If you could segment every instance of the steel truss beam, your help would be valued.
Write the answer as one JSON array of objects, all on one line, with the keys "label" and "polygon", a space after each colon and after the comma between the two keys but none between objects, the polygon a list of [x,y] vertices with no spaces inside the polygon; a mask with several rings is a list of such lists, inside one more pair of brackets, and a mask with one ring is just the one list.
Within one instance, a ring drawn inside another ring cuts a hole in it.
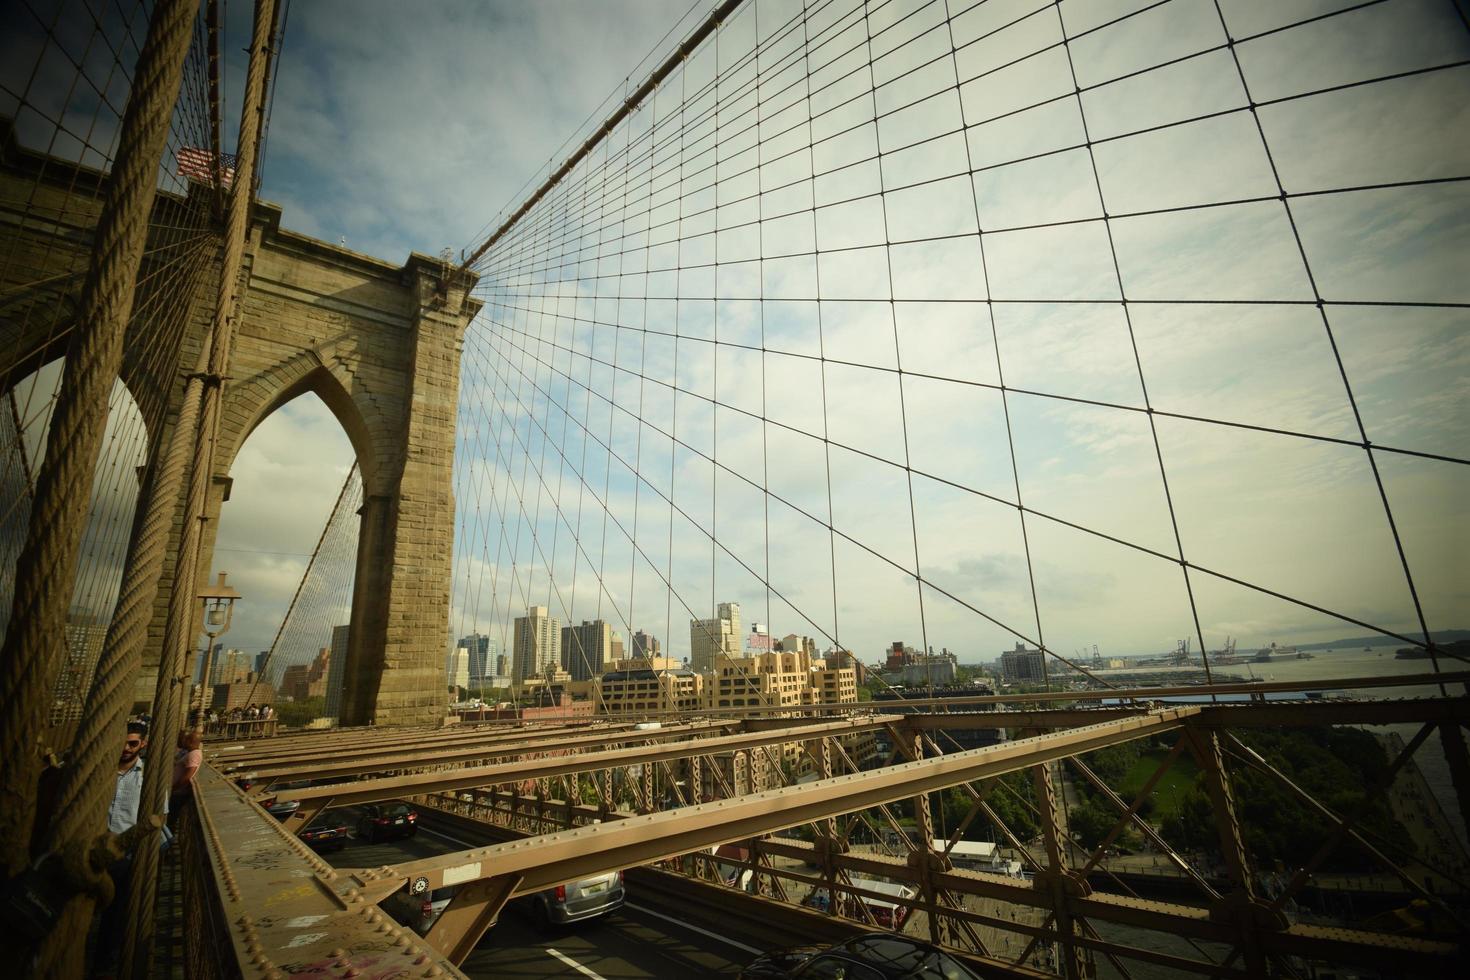
[{"label": "steel truss beam", "polygon": [[682,741],[672,743],[538,758],[498,764],[278,791],[277,800],[328,801],[339,806],[376,802],[413,794],[452,791],[529,779],[537,779],[635,764],[647,764],[796,741],[875,730],[893,722],[900,716],[880,716],[865,720],[847,720]]},{"label": "steel truss beam", "polygon": [[[657,813],[546,835],[537,839],[448,854],[418,862],[350,872],[366,893],[379,900],[420,877],[428,878],[428,887],[473,880],[495,874],[524,873],[519,893],[532,892],[608,870],[636,866],[957,785],[1017,771],[1028,766],[1180,728],[1199,708],[1181,707],[933,758]],[[777,740],[793,741],[789,734]]]},{"label": "steel truss beam", "polygon": [[[376,739],[365,741],[355,734],[349,738],[339,738],[329,731],[307,737],[298,736],[296,743],[277,746],[276,739],[224,744],[212,743],[207,755],[211,762],[224,769],[239,769],[248,766],[273,766],[304,765],[354,758],[370,759],[427,750],[475,746],[492,746],[517,743],[553,742],[580,736],[612,735],[633,731],[632,725],[563,725],[489,729],[483,728],[463,729],[457,726],[426,731],[395,733],[391,740],[385,740],[380,733]],[[704,722],[705,726],[729,728],[737,727],[736,721]],[[669,724],[664,730],[677,727]]]},{"label": "steel truss beam", "polygon": [[725,734],[740,726],[730,722],[683,725],[648,731],[621,730],[609,733],[567,734],[564,730],[536,739],[495,740],[382,751],[376,754],[355,753],[345,762],[340,752],[318,760],[278,764],[261,764],[229,770],[236,776],[261,781],[263,790],[270,780],[279,781],[354,775],[395,770],[445,766],[508,757],[630,743],[649,745],[674,739],[696,737],[706,734]]}]

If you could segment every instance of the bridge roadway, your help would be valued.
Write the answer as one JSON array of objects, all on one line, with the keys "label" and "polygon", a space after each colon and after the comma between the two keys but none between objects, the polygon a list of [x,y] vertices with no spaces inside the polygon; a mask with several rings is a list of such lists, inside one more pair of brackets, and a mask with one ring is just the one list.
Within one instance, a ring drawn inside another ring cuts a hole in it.
[{"label": "bridge roadway", "polygon": [[[1052,761],[1141,738],[1172,736],[1178,753],[1189,740],[1205,740],[1204,759],[1223,772],[1216,739],[1256,722],[1278,725],[1423,723],[1411,747],[1422,743],[1436,727],[1457,733],[1470,715],[1470,697],[1425,699],[1298,703],[1289,712],[1274,705],[1148,705],[1028,711],[1043,728],[988,748],[941,754],[932,742],[911,761],[654,812],[619,812],[566,803],[594,823],[545,823],[537,795],[529,826],[543,830],[536,838],[494,844],[477,833],[403,851],[353,845],[336,858],[340,871],[326,865],[294,836],[299,827],[275,823],[225,776],[274,771],[283,784],[311,776],[314,786],[277,786],[270,795],[301,800],[303,810],[350,806],[397,796],[441,795],[458,807],[469,787],[596,771],[656,756],[672,759],[781,741],[833,740],[880,718],[745,721],[735,733],[694,725],[677,739],[630,747],[648,734],[606,725],[603,732],[510,731],[402,733],[388,741],[380,733],[352,732],[213,747],[195,795],[206,861],[199,865],[211,942],[233,943],[239,960],[268,974],[313,972],[324,963],[369,973],[411,964],[429,978],[486,960],[497,974],[529,968],[533,950],[562,948],[512,932],[514,917],[495,923],[505,901],[614,867],[636,875],[663,875],[645,867],[675,857],[864,809],[1030,769],[1035,778]],[[1047,887],[929,862],[815,850],[815,843],[762,840],[762,853],[824,867],[822,875],[782,871],[785,880],[820,885],[837,873],[883,876],[920,886],[1111,925],[1160,930],[1197,942],[1239,948],[1245,940],[1270,957],[1402,966],[1437,972],[1461,953],[1458,937],[1420,938],[1251,917],[1203,880],[1204,905],[1161,902],[1065,884],[1093,865],[1072,869],[1060,855],[1048,855]],[[596,948],[644,954],[649,944],[681,956],[718,955],[733,967],[750,951],[713,944],[745,941],[721,918],[710,936],[634,909],[606,926],[641,917]],[[457,884],[456,898],[427,937],[416,937],[393,924],[376,905],[404,887],[417,892]],[[791,921],[820,941],[842,923],[834,918],[750,895],[750,916],[777,931]],[[1045,940],[1064,932],[918,899],[913,909]],[[929,728],[971,724],[998,711],[974,715],[905,715],[891,735],[896,746],[919,742]],[[330,783],[333,751],[347,768],[360,768],[352,742],[376,743],[376,769]],[[1122,956],[1179,968],[1195,960],[1131,947],[1116,947]],[[982,953],[988,973],[1033,976],[1033,971]],[[662,975],[669,969],[634,962],[617,965],[618,975]],[[1070,944],[1110,952],[1111,943],[1072,932]],[[497,932],[514,952],[511,963],[494,961]],[[578,753],[555,744],[566,736],[587,737]],[[1350,821],[1334,817],[1339,826],[1334,841],[1350,839]],[[1199,874],[1173,852],[1163,852],[1188,872]]]},{"label": "bridge roadway", "polygon": [[[527,978],[554,977],[606,978],[735,977],[743,965],[770,945],[726,916],[722,922],[663,900],[654,888],[630,881],[627,903],[622,910],[592,921],[547,932],[536,928],[523,908],[512,903],[459,967],[467,977]],[[468,821],[453,821],[430,810],[420,810],[420,832],[413,837],[371,844],[354,838],[340,851],[325,856],[338,868],[367,864],[407,862],[503,841],[504,832],[488,825],[478,829]],[[351,823],[356,813],[347,808],[342,815]]]}]

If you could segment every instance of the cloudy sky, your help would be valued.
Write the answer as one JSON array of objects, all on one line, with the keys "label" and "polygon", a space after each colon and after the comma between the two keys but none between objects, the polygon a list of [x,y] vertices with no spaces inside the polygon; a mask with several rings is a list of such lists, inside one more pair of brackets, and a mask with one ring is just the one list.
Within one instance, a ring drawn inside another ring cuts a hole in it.
[{"label": "cloudy sky", "polygon": [[[261,196],[283,206],[285,226],[386,259],[402,262],[411,250],[430,253],[467,246],[615,89],[664,34],[691,9],[690,0],[612,4],[587,0],[557,0],[547,3],[437,3],[428,11],[411,4],[354,1],[292,4],[272,114]],[[313,395],[286,405],[260,426],[245,445],[232,473],[235,486],[222,518],[216,562],[247,596],[227,642],[248,651],[268,648],[352,461],[352,450],[338,422]],[[231,5],[233,34],[247,36],[249,4]]]},{"label": "cloudy sky", "polygon": [[[1402,0],[1364,6],[1325,0],[1262,5],[1201,0],[1102,3],[962,2],[814,3],[753,1],[566,181],[580,197],[552,195],[477,266],[487,308],[466,339],[456,476],[455,635],[479,628],[505,643],[511,618],[537,602],[565,621],[601,615],[623,631],[644,626],[687,653],[687,619],[737,599],[746,619],[852,647],[871,660],[893,639],[952,648],[965,660],[990,659],[1019,639],[1130,654],[1204,643],[1325,640],[1364,632],[1328,611],[1405,633],[1467,626],[1467,320],[1470,141],[1470,42],[1452,3]],[[276,92],[262,195],[284,206],[286,226],[387,259],[472,245],[629,76],[688,3],[294,4]],[[261,425],[239,457],[216,560],[249,596],[230,644],[264,649],[352,458],[345,436],[319,402],[303,397]],[[1386,516],[1389,501],[1419,606]]]}]

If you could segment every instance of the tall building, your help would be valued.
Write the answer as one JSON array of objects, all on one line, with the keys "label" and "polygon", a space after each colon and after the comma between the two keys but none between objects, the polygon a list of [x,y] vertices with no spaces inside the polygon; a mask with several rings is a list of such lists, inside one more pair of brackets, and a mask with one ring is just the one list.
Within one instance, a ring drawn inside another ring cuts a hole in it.
[{"label": "tall building", "polygon": [[865,683],[867,670],[863,663],[850,650],[835,648],[826,653],[825,658],[829,668],[849,668],[854,671],[856,683],[861,684]]},{"label": "tall building", "polygon": [[490,636],[475,632],[459,639],[455,646],[465,648],[468,652],[468,674],[470,687],[477,687],[485,683],[485,678],[495,673],[496,646]]},{"label": "tall building", "polygon": [[625,651],[624,642],[622,636],[619,632],[613,631],[611,641],[611,660],[617,661],[625,659]]},{"label": "tall building", "polygon": [[270,658],[270,650],[265,650],[256,654],[254,661],[254,672],[259,675],[263,674]]},{"label": "tall building", "polygon": [[341,704],[350,633],[350,624],[333,626],[331,642],[326,692],[325,717],[340,718]]},{"label": "tall building", "polygon": [[235,649],[228,649],[217,654],[211,670],[211,684],[215,686],[240,683],[253,673],[253,658],[241,650]]},{"label": "tall building", "polygon": [[580,626],[568,626],[561,629],[561,642],[560,663],[574,681],[586,681],[602,674],[612,659],[612,630],[608,623],[599,619],[590,622],[584,620]]},{"label": "tall building", "polygon": [[1045,680],[1044,655],[1040,649],[1028,649],[1023,642],[1018,642],[1013,650],[1004,651],[1001,656],[1001,671],[1006,681],[1024,683],[1041,682]]},{"label": "tall building", "polygon": [[472,650],[462,645],[456,647],[448,656],[446,673],[447,677],[447,685],[449,689],[459,688],[470,689],[470,669]]},{"label": "tall building", "polygon": [[550,616],[546,606],[530,606],[526,616],[515,618],[514,625],[513,671],[516,677],[526,679],[544,676],[547,665],[560,666],[560,624],[556,618]]},{"label": "tall building", "polygon": [[510,659],[508,654],[501,653],[496,655],[495,660],[495,676],[499,678],[504,678],[510,675]]},{"label": "tall building", "polygon": [[330,671],[331,647],[322,647],[313,661],[309,664],[300,664],[288,666],[282,674],[282,679],[278,690],[280,695],[298,701],[325,695]]},{"label": "tall building", "polygon": [[739,657],[741,641],[740,605],[734,602],[718,603],[715,618],[690,620],[690,667],[697,672],[710,674],[714,669],[718,656]]},{"label": "tall building", "polygon": [[658,638],[640,629],[633,636],[631,656],[635,658],[655,658],[659,657],[661,650]]},{"label": "tall building", "polygon": [[804,652],[814,659],[818,658],[817,642],[812,637],[795,634],[788,634],[773,643],[773,649],[788,652]]},{"label": "tall building", "polygon": [[54,724],[79,720],[87,707],[85,703],[108,630],[108,624],[90,625],[68,623],[65,629],[66,643],[66,657],[61,673],[57,676],[50,721]]}]

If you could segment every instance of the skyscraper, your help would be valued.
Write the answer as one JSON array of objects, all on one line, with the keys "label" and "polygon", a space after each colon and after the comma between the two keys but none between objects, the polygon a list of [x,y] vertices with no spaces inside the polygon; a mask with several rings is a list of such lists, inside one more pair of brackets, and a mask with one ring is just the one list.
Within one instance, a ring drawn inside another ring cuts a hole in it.
[{"label": "skyscraper", "polygon": [[455,646],[465,648],[468,652],[468,675],[470,687],[478,687],[484,683],[486,677],[492,675],[495,661],[496,647],[490,636],[474,632],[460,639]]},{"label": "skyscraper", "polygon": [[468,689],[470,685],[470,677],[471,649],[460,644],[449,654],[447,664],[447,685],[448,689],[463,688]]},{"label": "skyscraper", "polygon": [[612,658],[612,630],[608,623],[599,619],[590,622],[585,621],[579,626],[566,626],[561,631],[561,666],[570,673],[573,680],[587,680],[601,675]]},{"label": "skyscraper", "polygon": [[631,657],[645,659],[658,657],[660,653],[660,643],[658,638],[640,629],[633,636]]},{"label": "skyscraper", "polygon": [[722,654],[733,657],[740,657],[740,645],[742,641],[739,604],[735,602],[718,603],[714,619],[690,620],[690,667],[697,672],[706,673],[712,671],[717,657]]},{"label": "skyscraper", "polygon": [[350,633],[350,624],[333,626],[328,666],[325,709],[325,716],[335,719],[340,717],[345,668],[347,659]]},{"label": "skyscraper", "polygon": [[550,616],[546,606],[530,606],[526,616],[516,618],[514,624],[513,670],[516,677],[524,679],[541,676],[548,665],[560,666],[560,625],[557,619]]},{"label": "skyscraper", "polygon": [[251,674],[252,658],[243,651],[231,648],[217,654],[211,672],[210,684],[214,686],[241,683]]}]

